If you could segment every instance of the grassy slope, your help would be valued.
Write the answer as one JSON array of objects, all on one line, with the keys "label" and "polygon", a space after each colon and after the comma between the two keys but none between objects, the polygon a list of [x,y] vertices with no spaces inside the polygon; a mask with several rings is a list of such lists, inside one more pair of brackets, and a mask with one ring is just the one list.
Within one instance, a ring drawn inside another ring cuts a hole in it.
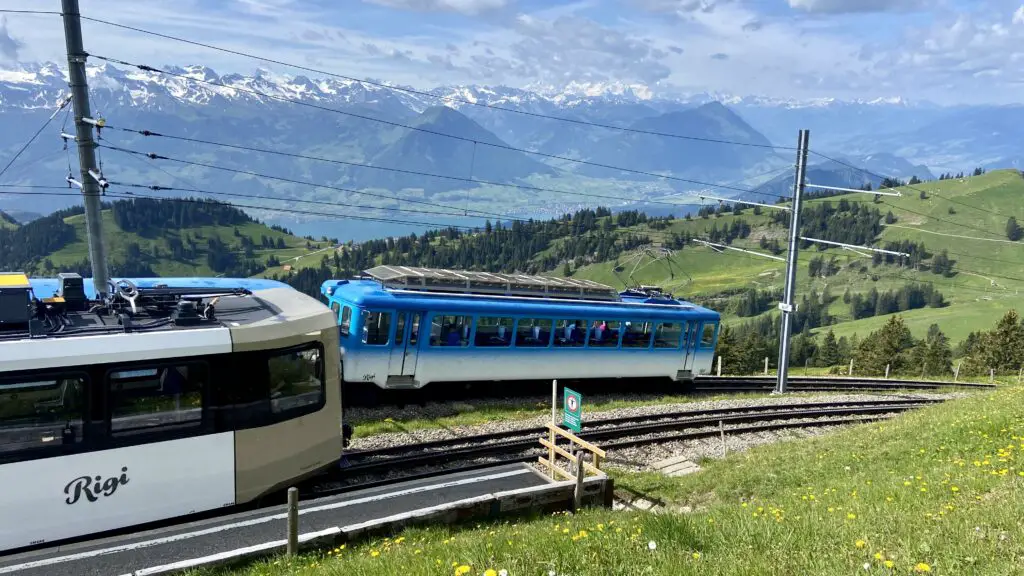
[{"label": "grassy slope", "polygon": [[[149,255],[147,259],[154,271],[163,276],[192,276],[215,275],[207,266],[204,248],[208,238],[216,236],[229,245],[239,246],[239,241],[234,235],[232,227],[200,227],[177,230],[168,230],[160,236],[149,238],[121,230],[115,223],[109,211],[103,211],[103,219],[108,251],[113,261],[125,261],[127,245],[133,242],[138,243],[143,253]],[[307,240],[276,231],[256,222],[238,226],[239,233],[254,239],[258,244],[262,234],[274,239],[283,238],[288,248],[283,250],[275,249],[255,250],[256,258],[264,261],[271,255],[275,255],[282,261],[309,253],[305,246]],[[61,265],[79,262],[88,258],[84,214],[67,218],[66,222],[74,226],[78,240],[53,253],[50,258],[57,270]],[[182,237],[186,234],[196,239],[201,253],[193,260],[180,261],[171,259],[167,241],[169,237]],[[155,259],[151,257],[154,247],[158,247],[163,257]]]},{"label": "grassy slope", "polygon": [[[973,209],[932,195],[928,200],[920,199],[917,191],[904,188],[902,198],[887,197],[877,206],[883,214],[890,209],[898,218],[896,225],[883,230],[881,241],[911,240],[924,242],[930,253],[949,250],[957,268],[971,271],[950,278],[893,266],[870,267],[870,260],[839,249],[803,251],[799,259],[797,300],[812,287],[820,292],[828,285],[833,295],[839,297],[845,289],[866,294],[873,286],[880,291],[898,288],[910,280],[931,283],[944,294],[951,305],[941,309],[928,308],[902,313],[916,337],[925,334],[930,324],[937,322],[955,343],[974,330],[987,329],[1009,308],[1024,306],[1023,281],[985,276],[993,274],[1024,279],[1024,251],[1021,243],[994,242],[936,235],[907,228],[917,228],[940,233],[1005,240],[1005,217]],[[660,285],[684,297],[711,294],[725,289],[783,287],[784,264],[735,252],[717,253],[707,248],[689,248],[675,252],[670,261],[644,259],[634,279],[642,283]],[[1024,181],[1016,171],[995,171],[979,177],[928,183],[914,186],[950,199],[1004,215],[1019,213]],[[865,335],[887,321],[887,316],[850,321],[849,306],[837,297],[829,311],[841,321],[833,328],[838,335]],[[636,261],[619,258],[624,271],[615,275],[613,262],[601,262],[582,267],[573,275],[621,287]],[[780,239],[786,233],[781,227],[764,228],[767,218],[747,210],[741,217],[755,227],[750,239],[734,241],[734,246],[758,250],[756,240],[763,234]],[[836,255],[845,268],[838,276],[810,279],[806,263],[817,254]],[[670,231],[686,230],[701,237],[713,223],[722,228],[736,218],[730,214],[718,218],[674,221]],[[633,230],[649,233],[656,242],[664,235],[641,226]],[[871,203],[871,196],[851,195],[843,198]],[[865,274],[858,267],[847,267],[858,262],[869,267]],[[839,202],[839,198],[811,202]],[[951,205],[957,213],[948,214]]]},{"label": "grassy slope", "polygon": [[884,575],[918,573],[992,575],[1019,573],[1024,547],[1019,511],[1024,507],[1024,440],[1024,389],[1009,387],[897,417],[890,421],[853,427],[830,435],[763,446],[708,463],[700,473],[675,479],[655,474],[616,474],[616,487],[664,501],[672,510],[693,510],[660,514],[595,510],[572,517],[559,516],[458,528],[445,526],[405,531],[400,537],[338,547],[326,555],[307,555],[290,562],[279,558],[217,573],[241,575],[374,575],[494,574],[503,568],[509,574],[671,574],[676,575],[861,574]]}]

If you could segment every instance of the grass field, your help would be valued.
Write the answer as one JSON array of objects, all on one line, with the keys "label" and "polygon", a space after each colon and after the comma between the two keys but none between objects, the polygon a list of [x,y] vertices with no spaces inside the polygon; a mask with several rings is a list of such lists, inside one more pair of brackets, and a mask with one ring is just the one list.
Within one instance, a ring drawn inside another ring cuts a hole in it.
[{"label": "grass field", "polygon": [[654,474],[615,474],[617,487],[666,502],[665,513],[588,511],[575,516],[560,515],[473,526],[414,529],[388,539],[351,543],[322,554],[300,556],[292,562],[280,558],[213,573],[240,576],[299,574],[320,575],[454,575],[593,574],[751,575],[788,574],[943,574],[1002,575],[1019,573],[1024,550],[1020,512],[1024,504],[1024,473],[1020,453],[1024,448],[1024,388],[1008,387],[896,417],[892,421],[856,426],[831,435],[764,446],[705,463],[703,471],[677,479]]},{"label": "grass field", "polygon": [[[876,207],[883,213],[893,211],[898,221],[884,229],[879,243],[906,239],[923,242],[930,253],[948,250],[958,272],[951,277],[895,266],[872,267],[870,260],[841,249],[803,250],[799,257],[797,301],[812,289],[822,292],[827,286],[835,298],[829,309],[838,322],[833,328],[838,336],[866,335],[886,322],[888,315],[852,321],[848,305],[841,300],[842,292],[865,293],[874,288],[880,291],[896,289],[909,282],[928,283],[943,293],[950,306],[939,309],[926,308],[903,313],[914,336],[923,337],[932,323],[938,323],[955,344],[975,330],[989,329],[1007,309],[1024,307],[1024,244],[1007,240],[1005,233],[1006,215],[1018,213],[1024,193],[1024,180],[1017,171],[1003,170],[965,179],[930,182],[901,190],[902,197],[884,197],[882,203],[873,205],[871,195],[854,195],[810,201],[838,203],[841,199]],[[636,282],[661,286],[684,298],[711,295],[721,291],[741,288],[782,289],[784,263],[731,251],[718,253],[704,247],[688,247],[657,261],[645,256],[633,278]],[[573,275],[623,288],[636,261],[623,257],[618,262],[623,270],[615,274],[615,262],[598,262],[580,268]],[[666,232],[686,231],[701,237],[711,225],[728,226],[737,217],[728,212],[717,218],[672,221],[668,231],[655,231],[643,226],[632,227],[631,232],[648,233],[657,244]],[[769,217],[746,210],[740,217],[753,226],[750,238],[733,242],[733,246],[760,251],[755,241],[763,235],[784,240],[785,229],[765,226]],[[838,275],[827,278],[811,278],[806,263],[817,255],[837,256],[843,268]],[[744,321],[721,309],[728,323]],[[922,200],[917,189],[925,190],[927,198]]]}]

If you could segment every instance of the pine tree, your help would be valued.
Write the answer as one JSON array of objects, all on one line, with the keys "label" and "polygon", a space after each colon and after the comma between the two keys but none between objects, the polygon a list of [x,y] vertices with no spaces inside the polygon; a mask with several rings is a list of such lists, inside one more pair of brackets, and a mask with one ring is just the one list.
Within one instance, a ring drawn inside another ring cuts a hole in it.
[{"label": "pine tree", "polygon": [[861,373],[879,375],[884,373],[886,365],[890,366],[891,371],[898,372],[904,369],[908,363],[907,353],[914,345],[914,340],[902,317],[898,315],[890,318],[882,328],[872,333],[863,341],[859,344],[855,352],[855,364],[860,367]]},{"label": "pine tree", "polygon": [[949,344],[949,340],[939,328],[938,324],[932,324],[929,329],[928,335],[924,343],[926,348],[923,359],[922,374],[926,376],[941,376],[952,372],[952,352]]},{"label": "pine tree", "polygon": [[818,349],[816,365],[820,367],[830,367],[839,364],[841,360],[841,353],[839,344],[835,336],[834,332],[830,329],[826,334],[821,345]]},{"label": "pine tree", "polygon": [[1019,241],[1024,234],[1021,228],[1018,224],[1014,216],[1010,216],[1006,225],[1006,236],[1012,241]]}]

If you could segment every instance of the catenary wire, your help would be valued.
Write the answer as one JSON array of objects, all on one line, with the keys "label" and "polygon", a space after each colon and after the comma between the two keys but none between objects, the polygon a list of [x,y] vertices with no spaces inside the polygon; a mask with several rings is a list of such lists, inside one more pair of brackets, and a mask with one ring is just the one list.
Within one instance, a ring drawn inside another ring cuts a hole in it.
[{"label": "catenary wire", "polygon": [[[638,202],[647,200],[641,200],[588,193],[511,183],[503,183],[476,178],[437,174],[399,168],[373,165],[329,158],[256,147],[160,133],[153,131],[107,125],[103,128],[150,137],[165,138],[180,141],[209,145],[253,152],[262,153],[368,169],[478,184],[514,188],[534,192],[545,192],[574,195],[592,196],[604,199],[612,199]],[[724,184],[722,186],[733,186],[738,183],[788,170],[787,166],[768,171],[764,173],[745,177],[737,181]],[[767,182],[748,191],[754,193],[770,182]],[[730,200],[734,203],[745,204],[742,200]],[[685,205],[680,203],[664,202],[669,205]],[[695,194],[686,194],[695,197],[700,197]]]},{"label": "catenary wire", "polygon": [[51,122],[61,110],[71,102],[71,97],[69,96],[62,101],[60,105],[46,120],[29,139],[21,147],[0,171],[0,177],[2,177],[27,148],[32,144],[39,135]]}]

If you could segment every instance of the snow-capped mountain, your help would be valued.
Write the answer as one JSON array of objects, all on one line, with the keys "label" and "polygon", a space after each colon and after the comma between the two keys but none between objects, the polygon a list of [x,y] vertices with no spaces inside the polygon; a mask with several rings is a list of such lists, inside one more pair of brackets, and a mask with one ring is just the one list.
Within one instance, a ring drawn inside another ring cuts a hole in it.
[{"label": "snow-capped mountain", "polygon": [[[672,103],[683,105],[699,105],[714,101],[736,106],[765,106],[790,108],[821,107],[850,104],[872,106],[911,106],[901,97],[846,101],[828,98],[805,100],[783,99],[752,95],[743,96],[718,92],[672,93],[642,84],[570,82],[563,86],[533,85],[522,89],[503,86],[444,86],[418,91],[408,86],[393,85],[383,81],[359,81],[332,77],[313,79],[304,75],[284,76],[260,68],[250,75],[232,73],[221,75],[207,66],[163,66],[165,73],[126,68],[101,63],[86,66],[92,90],[116,95],[119,104],[140,107],[159,104],[158,99],[164,95],[183,103],[207,105],[222,101],[285,98],[328,104],[364,104],[392,98],[417,112],[442,102],[454,108],[475,104],[494,106],[550,106],[556,108],[586,107],[599,103],[617,104]],[[34,108],[51,105],[50,95],[66,87],[67,75],[62,65],[48,61],[42,64],[22,64],[15,68],[0,69],[0,107]],[[252,91],[268,95],[263,98]]]},{"label": "snow-capped mountain", "polygon": [[[336,190],[373,188],[393,193],[411,187],[425,194],[454,194],[476,186],[465,178],[535,185],[538,179],[571,188],[600,179],[639,200],[678,183],[628,172],[574,164],[568,158],[709,182],[735,181],[791,164],[790,153],[777,154],[765,145],[793,146],[800,128],[810,128],[812,149],[834,155],[845,154],[882,167],[954,172],[992,164],[993,157],[1012,164],[1024,158],[1024,145],[1008,135],[993,139],[993,131],[1024,115],[1024,108],[975,107],[943,108],[898,97],[847,101],[830,98],[802,100],[707,92],[676,94],[662,87],[636,84],[571,82],[563,86],[525,87],[453,85],[420,90],[381,81],[279,74],[268,70],[221,74],[206,66],[164,66],[162,72],[103,64],[87,66],[93,113],[112,125],[338,159],[343,165],[312,162],[103,131],[112,143],[184,159],[198,160],[333,186],[332,191],[176,164],[174,181],[138,158],[117,157],[118,180],[181,185],[182,174],[204,183],[190,188],[232,189],[242,186],[253,193],[272,191],[298,198],[316,196],[340,197]],[[0,69],[0,159],[12,153],[34,132],[68,91],[65,65],[44,62]],[[68,163],[55,130],[62,118],[3,176],[4,183],[35,184],[62,182]],[[755,145],[740,147],[647,135],[642,130]],[[549,155],[539,156],[498,148],[481,153],[476,142],[501,144]],[[397,178],[386,170],[411,166],[423,174]],[[537,197],[507,197],[525,206]],[[606,126],[632,129],[624,132]]]}]

